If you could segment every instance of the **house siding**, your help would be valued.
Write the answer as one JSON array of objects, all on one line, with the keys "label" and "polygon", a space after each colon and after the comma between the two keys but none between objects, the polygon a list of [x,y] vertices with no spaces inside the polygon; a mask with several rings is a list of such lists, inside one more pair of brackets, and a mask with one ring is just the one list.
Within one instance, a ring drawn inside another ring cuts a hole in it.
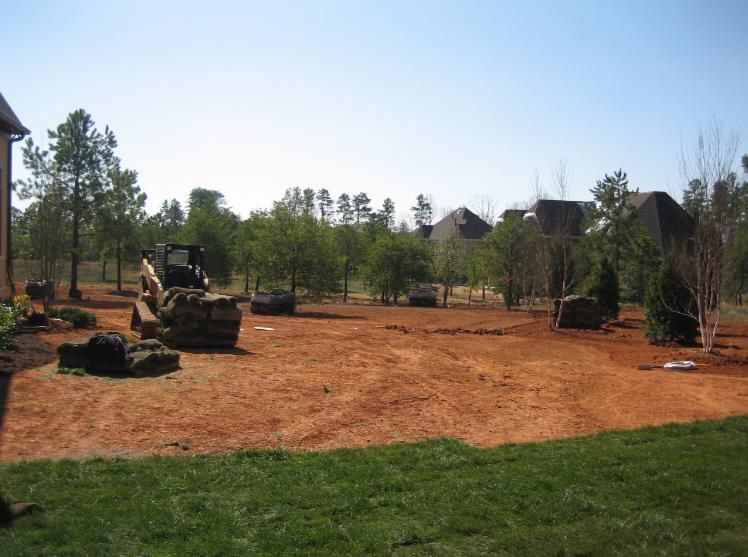
[{"label": "house siding", "polygon": [[8,240],[8,220],[10,217],[10,208],[8,205],[9,195],[8,172],[10,165],[8,158],[10,136],[6,133],[0,130],[0,165],[2,165],[2,170],[0,173],[0,300],[7,299],[10,295],[10,289],[8,281],[7,255],[9,249]]}]

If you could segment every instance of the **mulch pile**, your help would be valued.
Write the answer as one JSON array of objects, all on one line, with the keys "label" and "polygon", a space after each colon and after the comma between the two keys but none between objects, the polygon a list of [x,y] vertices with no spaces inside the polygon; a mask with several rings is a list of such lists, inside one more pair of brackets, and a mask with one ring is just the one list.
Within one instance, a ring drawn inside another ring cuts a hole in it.
[{"label": "mulch pile", "polygon": [[15,336],[8,350],[0,350],[0,373],[12,374],[22,370],[34,368],[52,362],[58,357],[55,348],[47,344],[35,334],[22,334]]}]

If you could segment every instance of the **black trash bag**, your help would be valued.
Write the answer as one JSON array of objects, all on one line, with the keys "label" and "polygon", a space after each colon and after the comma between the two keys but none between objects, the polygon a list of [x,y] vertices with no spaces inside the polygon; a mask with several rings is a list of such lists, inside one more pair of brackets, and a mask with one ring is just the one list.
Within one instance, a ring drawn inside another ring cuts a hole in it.
[{"label": "black trash bag", "polygon": [[87,353],[91,367],[107,367],[105,368],[120,367],[127,368],[132,361],[129,349],[126,343],[120,335],[115,333],[96,334],[88,340]]}]

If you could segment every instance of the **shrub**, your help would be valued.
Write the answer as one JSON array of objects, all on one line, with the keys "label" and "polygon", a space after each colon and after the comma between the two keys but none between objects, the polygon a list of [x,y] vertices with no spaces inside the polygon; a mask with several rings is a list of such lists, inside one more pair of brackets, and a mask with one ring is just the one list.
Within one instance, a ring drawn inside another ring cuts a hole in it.
[{"label": "shrub", "polygon": [[61,308],[50,308],[48,313],[49,317],[56,317],[62,319],[71,323],[74,328],[79,328],[94,327],[97,323],[97,319],[95,314],[73,307],[66,306]]},{"label": "shrub", "polygon": [[691,293],[678,275],[671,263],[666,261],[653,278],[645,297],[645,320],[642,328],[646,337],[651,343],[676,342],[683,344],[692,344],[696,338],[698,322],[692,317],[694,313],[694,301]]},{"label": "shrub", "polygon": [[595,269],[591,278],[591,284],[588,290],[589,295],[597,299],[600,306],[603,319],[607,321],[618,317],[619,311],[619,286],[617,276],[615,270],[607,257],[603,257],[599,264]]},{"label": "shrub", "polygon": [[19,322],[18,315],[14,307],[0,305],[0,350],[6,350],[10,344],[11,340],[18,330],[19,326]]}]

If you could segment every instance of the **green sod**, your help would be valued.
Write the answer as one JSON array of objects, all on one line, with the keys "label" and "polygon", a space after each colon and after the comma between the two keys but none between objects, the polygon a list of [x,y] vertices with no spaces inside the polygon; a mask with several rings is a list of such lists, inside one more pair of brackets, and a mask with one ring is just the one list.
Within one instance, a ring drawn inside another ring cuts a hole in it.
[{"label": "green sod", "polygon": [[248,555],[748,555],[748,416],[730,419],[612,433],[550,442],[477,449],[452,440],[354,450],[339,450],[318,453],[252,452],[226,456],[150,457],[137,460],[43,461],[0,465],[1,486],[16,500],[35,500],[45,508],[0,529],[1,555]]}]

